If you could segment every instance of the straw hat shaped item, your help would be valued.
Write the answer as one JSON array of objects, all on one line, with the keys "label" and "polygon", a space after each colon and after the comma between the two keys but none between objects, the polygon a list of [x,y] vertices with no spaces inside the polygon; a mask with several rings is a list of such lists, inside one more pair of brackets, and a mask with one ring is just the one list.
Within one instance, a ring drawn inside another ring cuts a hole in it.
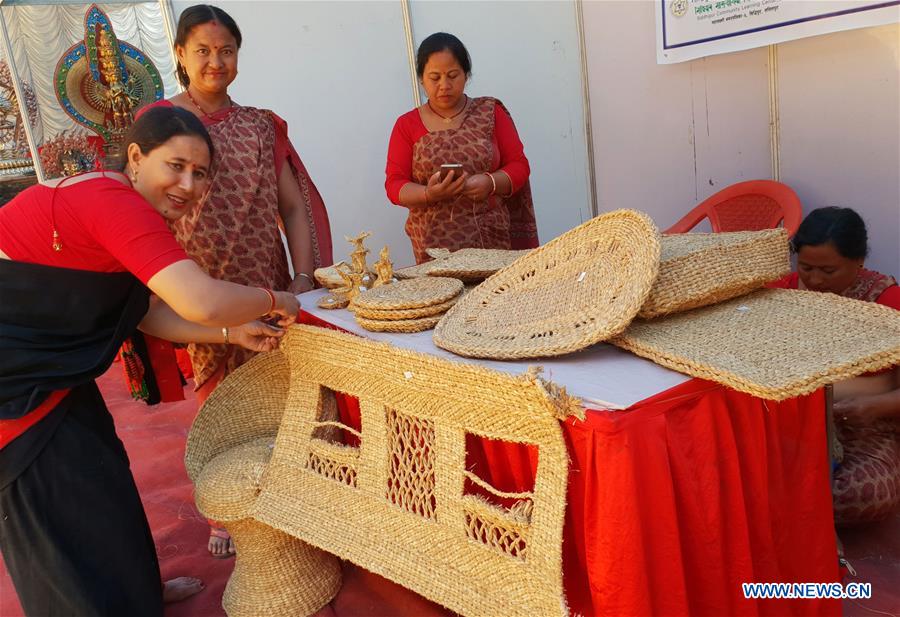
[{"label": "straw hat shaped item", "polygon": [[719,304],[646,321],[636,320],[620,335],[609,342],[669,368],[693,376],[711,380],[760,398],[780,400],[810,393],[827,384],[900,364],[900,311],[874,303],[850,299],[829,293],[776,289],[766,289]]},{"label": "straw hat shaped item", "polygon": [[425,277],[415,279],[403,280],[393,284],[375,288],[363,292],[353,300],[352,306],[370,310],[392,310],[415,309],[444,303],[458,296],[463,289],[463,283],[457,279],[432,277]]},{"label": "straw hat shaped item", "polygon": [[328,289],[335,289],[345,285],[344,279],[340,276],[336,268],[332,265],[330,266],[319,268],[314,271],[314,277],[319,284]]},{"label": "straw hat shaped item", "polygon": [[662,236],[659,274],[646,301],[637,315],[642,318],[650,318],[716,303],[751,292],[789,273],[790,269],[788,234],[783,228],[759,231],[719,233],[692,233]]},{"label": "straw hat shaped item", "polygon": [[645,214],[629,210],[620,210],[596,217],[521,257],[470,292],[445,315],[435,330],[433,342],[440,347],[463,356],[506,359],[560,355],[577,351],[622,332],[634,317],[646,299],[658,272],[660,249],[659,231]]}]

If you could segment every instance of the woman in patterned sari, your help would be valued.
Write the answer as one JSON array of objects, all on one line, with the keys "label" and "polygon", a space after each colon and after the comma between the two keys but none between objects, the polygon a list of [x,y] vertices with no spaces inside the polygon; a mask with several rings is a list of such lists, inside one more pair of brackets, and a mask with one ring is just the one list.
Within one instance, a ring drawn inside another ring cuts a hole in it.
[{"label": "woman in patterned sari", "polygon": [[[900,504],[900,366],[834,384],[834,416],[840,463],[834,474],[834,508],[837,525],[845,525],[878,521],[888,517]],[[804,219],[792,242],[792,247],[797,256],[798,271],[779,282],[776,286],[832,293],[859,300],[879,303],[900,310],[900,288],[893,277],[865,269],[864,261],[868,251],[866,224],[853,209],[829,207],[814,210]]]},{"label": "woman in patterned sari", "polygon": [[[288,138],[286,122],[270,111],[236,104],[227,92],[237,73],[237,58],[243,37],[234,19],[221,9],[210,5],[194,5],[181,12],[175,40],[178,77],[186,91],[172,98],[146,107],[177,106],[196,114],[209,132],[215,145],[213,185],[206,203],[172,226],[178,240],[188,253],[211,277],[243,284],[301,293],[313,288],[313,269],[333,262],[330,230],[324,202]],[[188,347],[199,401],[201,405],[222,379],[253,356],[253,352],[226,344],[193,344]],[[225,530],[212,529],[209,550],[215,557],[226,557],[232,550]],[[291,278],[280,228],[284,230],[295,275]]]},{"label": "woman in patterned sari", "polygon": [[[428,98],[425,104],[399,117],[391,135],[387,159],[385,188],[390,202],[409,208],[409,213],[405,229],[411,240],[417,264],[428,260],[427,248],[444,248],[454,250],[465,248],[528,249],[539,245],[529,182],[530,168],[520,140],[509,114],[500,101],[490,97],[469,98],[464,92],[471,69],[470,55],[457,37],[446,33],[434,33],[422,42],[417,52],[417,72]],[[450,171],[442,178],[440,168],[441,164],[461,164],[461,172]]]}]

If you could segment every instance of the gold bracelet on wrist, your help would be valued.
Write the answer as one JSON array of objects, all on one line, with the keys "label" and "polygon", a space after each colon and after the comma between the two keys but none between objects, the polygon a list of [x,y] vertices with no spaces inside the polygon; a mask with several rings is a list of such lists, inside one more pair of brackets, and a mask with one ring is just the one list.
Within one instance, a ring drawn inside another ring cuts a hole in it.
[{"label": "gold bracelet on wrist", "polygon": [[222,327],[222,332],[224,340],[224,344],[229,344],[229,331],[228,327]]},{"label": "gold bracelet on wrist", "polygon": [[315,281],[312,276],[304,272],[299,272],[295,275],[297,276],[306,278],[314,288],[316,284]]}]

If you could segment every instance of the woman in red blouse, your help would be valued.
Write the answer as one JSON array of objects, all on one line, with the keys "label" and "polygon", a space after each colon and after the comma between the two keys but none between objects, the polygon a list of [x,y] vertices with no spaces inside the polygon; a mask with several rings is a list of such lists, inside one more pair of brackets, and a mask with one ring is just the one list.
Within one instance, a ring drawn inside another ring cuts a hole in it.
[{"label": "woman in red blouse", "polygon": [[184,593],[191,589],[163,589],[154,545],[125,452],[94,380],[110,367],[119,346],[138,329],[173,342],[232,342],[259,352],[274,349],[283,330],[253,320],[271,314],[288,326],[300,308],[293,294],[210,279],[185,253],[167,226],[196,207],[208,190],[212,143],[202,123],[186,110],[154,109],[137,120],[123,143],[128,154],[124,172],[96,172],[28,188],[0,210],[0,401],[0,550],[27,615],[161,615],[165,591]]},{"label": "woman in red blouse", "polygon": [[[434,33],[422,42],[417,52],[417,72],[428,98],[425,104],[399,117],[391,134],[387,159],[385,189],[391,202],[409,208],[409,214],[405,228],[411,240],[417,264],[429,260],[426,248],[444,248],[455,250],[463,248],[527,249],[539,245],[529,182],[530,167],[514,125],[503,104],[491,97],[469,98],[464,91],[471,69],[470,55],[459,39],[448,33]],[[441,164],[461,164],[461,172],[450,171],[441,179]]]},{"label": "woman in red blouse", "polygon": [[[891,515],[900,505],[900,366],[888,370],[862,376],[834,384],[834,416],[840,464],[835,472],[833,485],[835,518],[838,524],[854,524],[881,520]],[[864,264],[868,249],[866,225],[860,215],[850,208],[827,207],[811,211],[801,224],[791,244],[797,256],[797,271],[772,286],[831,293],[900,309],[900,288],[894,278],[865,268]]]}]

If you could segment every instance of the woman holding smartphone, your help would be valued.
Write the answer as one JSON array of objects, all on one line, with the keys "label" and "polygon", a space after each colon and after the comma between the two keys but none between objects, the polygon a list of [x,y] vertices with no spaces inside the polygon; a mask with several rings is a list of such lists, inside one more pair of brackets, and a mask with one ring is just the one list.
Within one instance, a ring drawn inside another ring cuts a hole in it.
[{"label": "woman holding smartphone", "polygon": [[416,262],[428,261],[427,248],[446,248],[454,251],[463,248],[525,249],[539,246],[529,183],[530,167],[514,124],[500,101],[490,97],[469,98],[464,92],[471,70],[471,60],[465,47],[456,36],[439,32],[429,36],[420,44],[417,55],[417,73],[428,97],[426,103],[404,114],[397,119],[391,135],[387,159],[385,187],[389,200],[410,210],[405,229],[411,240]]}]

